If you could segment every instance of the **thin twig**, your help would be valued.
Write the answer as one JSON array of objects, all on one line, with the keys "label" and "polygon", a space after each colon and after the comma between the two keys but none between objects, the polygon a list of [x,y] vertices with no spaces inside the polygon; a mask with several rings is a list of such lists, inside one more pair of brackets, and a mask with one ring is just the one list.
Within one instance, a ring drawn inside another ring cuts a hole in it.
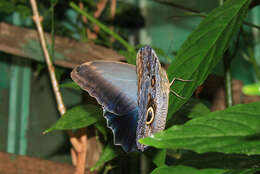
[{"label": "thin twig", "polygon": [[[116,9],[117,1],[115,0],[111,0],[110,7],[110,18],[109,16],[110,20],[111,22],[114,18],[116,13]],[[110,42],[112,47],[112,43],[115,42],[115,38],[111,36],[110,37]],[[110,26],[110,28],[113,32],[114,30],[114,26]]]},{"label": "thin twig", "polygon": [[[102,13],[105,8],[108,1],[109,0],[101,0],[101,1],[97,3],[96,8],[97,6],[97,9],[95,13],[93,15],[94,18],[97,19],[101,16]],[[94,30],[97,35],[100,30],[100,27],[98,25],[94,25],[93,31]]]},{"label": "thin twig", "polygon": [[105,25],[97,20],[89,14],[86,12],[80,9],[74,2],[70,2],[70,6],[78,12],[87,17],[89,21],[90,21],[97,25],[105,32],[110,35],[111,35],[118,41],[126,48],[127,48],[128,51],[131,52],[135,51],[134,47],[132,46],[119,35],[116,33],[112,31]]},{"label": "thin twig", "polygon": [[[33,14],[33,19],[36,25],[38,33],[40,38],[40,42],[42,47],[46,63],[48,67],[49,73],[50,76],[53,89],[56,99],[59,112],[61,116],[65,114],[66,110],[59,88],[57,80],[55,74],[55,69],[51,61],[49,53],[47,49],[47,45],[45,40],[44,33],[41,23],[41,19],[38,12],[37,5],[35,0],[30,0],[32,8]],[[69,136],[70,134],[70,139],[71,143],[75,149],[78,154],[83,151],[84,153],[84,146],[80,144],[86,140],[83,139],[87,137],[85,136],[81,136],[80,139],[80,143],[71,131],[68,131]],[[75,169],[75,174],[84,174],[85,166],[85,159],[81,159],[86,155],[82,154],[80,155],[78,155],[77,164],[76,171]],[[81,163],[83,162],[84,164]]]},{"label": "thin twig", "polygon": [[176,4],[172,2],[163,0],[154,0],[154,1],[159,3],[162,4],[174,7],[182,10],[191,12],[196,13],[200,13],[200,11],[196,10],[186,7],[182,6],[183,5]]},{"label": "thin twig", "polygon": [[63,115],[66,111],[65,105],[64,105],[62,97],[60,92],[59,89],[58,83],[55,74],[55,70],[50,58],[50,56],[48,52],[46,43],[45,41],[43,29],[41,25],[40,18],[35,0],[31,0],[31,4],[33,12],[33,19],[35,23],[36,24],[40,39],[41,47],[42,45],[44,55],[48,68],[50,77],[54,92],[57,102],[58,109],[61,115]]},{"label": "thin twig", "polygon": [[[96,39],[97,37],[97,35],[96,34],[91,32],[91,31],[88,27],[86,28],[87,38],[91,40],[92,39]],[[88,21],[86,17],[82,15],[82,20],[86,27]],[[80,9],[84,10],[84,5],[82,1],[80,1],[79,4]]]}]

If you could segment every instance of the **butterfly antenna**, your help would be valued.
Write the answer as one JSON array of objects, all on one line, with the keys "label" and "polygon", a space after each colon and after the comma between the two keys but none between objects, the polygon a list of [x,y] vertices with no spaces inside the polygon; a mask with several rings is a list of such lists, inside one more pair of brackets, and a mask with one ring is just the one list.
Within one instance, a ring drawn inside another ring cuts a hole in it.
[{"label": "butterfly antenna", "polygon": [[172,85],[175,81],[188,82],[194,81],[192,80],[186,80],[179,78],[173,78],[173,79],[170,84],[171,87]]},{"label": "butterfly antenna", "polygon": [[171,92],[176,96],[179,98],[184,99],[186,99],[184,97],[178,94],[173,90],[170,90],[170,92]]},{"label": "butterfly antenna", "polygon": [[[172,86],[175,81],[188,82],[194,81],[192,80],[186,80],[179,78],[173,78],[173,79],[170,84],[170,88]],[[173,90],[170,89],[170,93],[171,92],[176,96],[182,99],[186,99],[185,98],[181,96]]]}]

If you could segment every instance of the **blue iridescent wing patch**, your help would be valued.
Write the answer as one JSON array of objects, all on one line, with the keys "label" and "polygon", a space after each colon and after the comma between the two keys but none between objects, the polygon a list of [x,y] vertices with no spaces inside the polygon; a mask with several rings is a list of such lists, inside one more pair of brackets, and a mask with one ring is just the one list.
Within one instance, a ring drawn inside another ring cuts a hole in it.
[{"label": "blue iridescent wing patch", "polygon": [[113,131],[114,137],[114,141],[115,145],[121,145],[125,152],[126,151],[127,152],[138,151],[136,141],[136,132],[138,117],[138,109],[137,109],[122,115],[118,115],[111,113],[107,111],[104,112],[104,116],[107,120],[107,126]]}]

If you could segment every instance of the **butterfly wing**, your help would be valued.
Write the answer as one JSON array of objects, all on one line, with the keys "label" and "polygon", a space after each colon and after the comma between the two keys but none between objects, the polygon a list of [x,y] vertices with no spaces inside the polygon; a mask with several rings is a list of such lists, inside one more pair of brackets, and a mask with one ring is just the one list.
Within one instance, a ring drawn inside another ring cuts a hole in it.
[{"label": "butterfly wing", "polygon": [[71,76],[74,81],[83,89],[89,93],[93,97],[95,97],[99,104],[100,104],[108,111],[112,113],[120,114],[124,114],[135,109],[137,106],[137,80],[135,66],[125,63],[116,62],[110,61],[94,61],[85,63],[77,67],[72,71]]},{"label": "butterfly wing", "polygon": [[114,136],[114,141],[116,145],[121,145],[125,151],[133,151],[137,150],[136,143],[136,130],[138,117],[137,94],[137,81],[136,70],[135,66],[129,64],[117,62],[107,61],[95,61],[91,62],[85,63],[77,67],[72,71],[71,76],[74,81],[83,89],[88,92],[91,96],[95,97],[99,104],[103,105],[104,111],[104,116],[107,120],[108,127],[112,129]]},{"label": "butterfly wing", "polygon": [[[169,90],[169,83],[167,75],[165,71],[161,66],[159,60],[157,56],[151,47],[147,46],[141,48],[137,54],[137,61],[138,87],[138,100],[139,114],[138,112],[139,118],[137,128],[137,143],[138,149],[143,151],[148,146],[138,143],[138,139],[150,136],[164,129],[165,127],[166,120],[168,108]],[[147,114],[149,110],[151,113]]]},{"label": "butterfly wing", "polygon": [[138,117],[138,110],[136,109],[123,115],[116,115],[116,114],[105,111],[104,114],[104,116],[107,120],[107,126],[113,131],[114,137],[114,144],[117,145],[121,145],[125,152],[126,151],[127,152],[138,151],[136,141],[136,133]]}]

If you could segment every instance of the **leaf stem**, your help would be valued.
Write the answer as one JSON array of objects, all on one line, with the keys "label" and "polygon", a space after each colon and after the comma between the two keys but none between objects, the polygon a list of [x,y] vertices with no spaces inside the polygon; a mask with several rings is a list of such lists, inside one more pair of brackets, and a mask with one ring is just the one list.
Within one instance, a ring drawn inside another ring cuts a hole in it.
[{"label": "leaf stem", "polygon": [[55,25],[54,12],[54,8],[56,4],[56,2],[55,4],[52,0],[51,3],[51,56],[50,56],[52,61],[53,59],[54,61],[54,49],[55,45],[54,47],[55,43],[55,31],[54,27]]},{"label": "leaf stem", "polygon": [[140,174],[145,174],[149,173],[148,170],[149,172],[148,166],[149,168],[148,164],[148,160],[146,156],[142,153],[140,156]]},{"label": "leaf stem", "polygon": [[247,51],[248,49],[248,56],[250,60],[250,61],[252,64],[257,77],[258,81],[260,81],[260,71],[258,65],[256,61],[256,58],[255,58],[253,49],[250,47],[248,47]]},{"label": "leaf stem", "polygon": [[224,65],[225,83],[226,105],[227,107],[231,107],[233,104],[232,88],[232,84],[231,67],[231,60],[228,53],[229,50],[227,50],[224,55]]},{"label": "leaf stem", "polygon": [[248,25],[248,26],[256,28],[260,30],[260,26],[255,24],[249,23],[251,22],[244,21],[243,24]]}]

